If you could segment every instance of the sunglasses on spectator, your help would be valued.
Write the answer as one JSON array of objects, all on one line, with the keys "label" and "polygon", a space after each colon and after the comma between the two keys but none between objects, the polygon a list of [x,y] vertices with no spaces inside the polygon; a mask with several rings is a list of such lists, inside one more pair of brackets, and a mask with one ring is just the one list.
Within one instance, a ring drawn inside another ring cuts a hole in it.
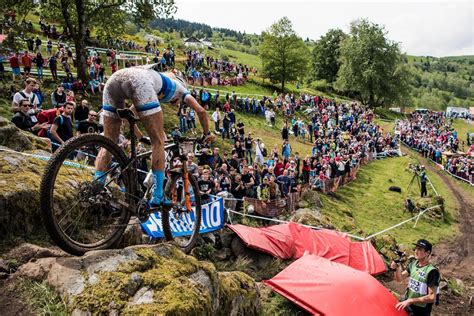
[{"label": "sunglasses on spectator", "polygon": [[20,106],[25,107],[31,107],[31,104],[23,104]]}]

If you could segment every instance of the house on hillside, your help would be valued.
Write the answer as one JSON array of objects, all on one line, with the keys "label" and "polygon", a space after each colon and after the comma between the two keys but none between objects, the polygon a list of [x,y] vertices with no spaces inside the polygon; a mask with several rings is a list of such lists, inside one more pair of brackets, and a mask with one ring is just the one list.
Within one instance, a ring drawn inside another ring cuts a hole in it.
[{"label": "house on hillside", "polygon": [[212,47],[212,43],[210,39],[207,37],[204,38],[200,40],[205,46]]},{"label": "house on hillside", "polygon": [[191,47],[204,48],[205,46],[200,40],[195,37],[192,36],[184,40],[184,45],[187,47]]}]

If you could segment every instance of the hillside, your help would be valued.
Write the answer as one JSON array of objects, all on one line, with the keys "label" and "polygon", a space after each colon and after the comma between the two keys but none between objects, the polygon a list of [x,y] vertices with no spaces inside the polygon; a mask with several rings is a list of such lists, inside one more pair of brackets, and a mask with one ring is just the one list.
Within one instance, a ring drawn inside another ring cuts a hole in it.
[{"label": "hillside", "polygon": [[[361,167],[356,180],[332,193],[320,194],[322,206],[309,205],[320,213],[320,220],[310,224],[320,224],[359,236],[365,237],[398,223],[413,215],[404,211],[404,202],[409,197],[422,206],[440,202],[444,204],[441,212],[421,217],[415,228],[412,221],[374,239],[374,243],[387,260],[393,256],[390,246],[400,245],[411,254],[411,243],[422,236],[439,246],[435,261],[442,263],[455,263],[452,254],[457,238],[466,238],[465,215],[472,201],[468,199],[474,188],[461,184],[451,184],[455,181],[431,168],[427,172],[435,188],[442,198],[436,198],[433,189],[429,189],[429,198],[420,199],[418,189],[415,184],[410,190],[410,184],[414,175],[406,169],[410,163],[418,163],[419,156],[406,150],[407,156],[377,160]],[[474,68],[474,56],[451,57],[441,58],[407,56],[407,62],[414,75],[412,107],[424,107],[441,110],[448,105],[469,106],[474,102],[473,80]],[[199,248],[194,255],[213,262],[219,271],[219,275],[225,275],[229,271],[244,271],[257,281],[272,277],[288,263],[268,258],[264,267],[259,267],[253,260],[239,259],[234,262],[215,259],[216,249],[205,245]],[[275,147],[280,151],[282,141],[280,132],[283,125],[283,118],[278,114],[275,127],[268,126],[263,116],[237,112],[237,119],[244,123],[246,133],[252,132],[254,138],[261,138],[269,150]],[[242,42],[230,49],[230,45],[225,46],[225,37],[220,43],[222,47],[204,50],[205,54],[260,68],[262,63],[258,55],[249,53],[243,36]],[[262,78],[258,73],[251,76],[245,85],[232,87],[224,86],[210,86],[209,91],[219,90],[222,99],[226,92],[236,91],[240,96],[255,95],[272,95],[279,87]],[[299,309],[279,295],[266,293],[261,303],[265,314],[272,315],[277,312],[283,314],[302,313]],[[177,60],[182,61],[185,55],[181,40],[189,33],[163,29],[152,33],[166,38],[168,42],[158,45],[162,49],[169,45],[176,45]],[[333,98],[339,101],[347,101],[345,97],[306,82],[298,90],[294,82],[287,85],[287,92],[317,94]],[[10,83],[8,75],[0,83],[0,116],[11,118],[9,94]],[[95,293],[100,292],[101,305],[109,294],[117,294],[112,284],[123,286],[124,275],[110,273],[106,290],[100,290],[100,284],[92,288]],[[377,120],[386,132],[392,132],[394,120],[403,116],[381,108],[377,112],[383,120]],[[165,116],[165,127],[168,132],[180,123],[175,108],[165,103],[163,108]],[[312,145],[308,142],[304,143],[290,135],[290,143],[294,152],[299,152],[300,157],[310,156]],[[45,283],[33,283],[30,287],[37,288],[42,300],[47,295],[53,296],[51,302],[62,306],[61,301],[50,288],[40,288]],[[145,251],[146,262],[137,267],[140,273],[152,268],[157,270],[160,260]],[[56,83],[48,78],[42,82],[42,89],[46,99],[45,108],[51,107],[49,96]],[[466,280],[469,270],[463,274],[450,266],[446,270],[447,281],[456,283],[455,276]],[[462,139],[472,127],[463,121],[456,120],[454,126]],[[137,30],[124,38],[136,40],[141,46],[146,43],[143,30]],[[221,153],[230,153],[232,146],[229,141],[218,138],[215,145],[221,149]],[[25,240],[51,247],[49,239],[42,236],[28,236]],[[234,274],[231,281],[221,277],[225,293],[234,293],[227,285],[236,283]],[[97,109],[101,102],[101,95],[88,97],[93,109]],[[234,217],[234,221],[255,225],[266,225],[267,221],[244,220]],[[216,33],[238,36],[231,31],[210,29],[213,38],[221,36]],[[187,265],[176,274],[181,277],[190,273],[191,269]],[[94,298],[94,292],[87,292],[83,300],[84,305]],[[208,269],[207,263],[196,263],[193,257],[190,261],[201,269]],[[164,284],[171,282],[178,288],[177,281],[166,275]],[[387,189],[392,186],[401,187],[401,194]],[[236,272],[241,279],[248,280],[244,273]],[[294,115],[308,120],[301,111]],[[254,298],[252,283],[250,293],[243,293]],[[183,287],[183,299],[190,294]],[[37,16],[34,24],[36,35],[38,31]],[[440,308],[456,308],[454,303]],[[21,89],[21,83],[15,83],[15,89]],[[291,215],[285,215],[281,219],[290,219]],[[6,248],[13,246],[9,239]],[[462,292],[463,300],[468,292]],[[213,111],[208,111],[209,120]],[[180,61],[178,68],[184,68]],[[13,240],[13,245],[21,240]],[[179,263],[184,263],[179,256]],[[128,273],[135,270],[124,270]]]}]

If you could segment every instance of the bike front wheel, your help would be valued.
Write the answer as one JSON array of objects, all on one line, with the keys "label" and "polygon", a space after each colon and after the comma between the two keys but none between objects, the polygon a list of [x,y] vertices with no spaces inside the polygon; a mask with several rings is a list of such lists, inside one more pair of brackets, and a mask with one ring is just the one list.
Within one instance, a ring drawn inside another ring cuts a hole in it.
[{"label": "bike front wheel", "polygon": [[[165,196],[176,204],[169,210],[163,209],[161,214],[163,231],[166,239],[174,241],[185,253],[189,253],[193,248],[198,238],[201,225],[201,201],[198,184],[196,178],[188,173],[188,188],[186,192],[182,174],[178,173],[171,173],[165,187]],[[187,208],[186,203],[190,203]]]},{"label": "bike front wheel", "polygon": [[[106,137],[95,134],[85,134],[69,140],[55,152],[46,167],[42,180],[40,190],[40,205],[42,218],[48,232],[55,243],[65,251],[75,255],[81,255],[88,251],[109,248],[120,239],[129,221],[132,207],[131,181],[130,172],[127,167],[127,158],[122,150],[116,144]],[[105,154],[105,173],[101,179],[94,179],[95,171],[95,161],[99,152]]]}]

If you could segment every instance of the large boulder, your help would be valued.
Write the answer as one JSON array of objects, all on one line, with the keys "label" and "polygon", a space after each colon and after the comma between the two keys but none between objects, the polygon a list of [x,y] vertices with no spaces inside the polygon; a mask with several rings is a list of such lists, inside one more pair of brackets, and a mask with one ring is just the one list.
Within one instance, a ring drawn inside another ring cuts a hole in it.
[{"label": "large boulder", "polygon": [[290,221],[306,225],[316,226],[320,226],[322,222],[321,214],[319,210],[318,209],[300,208],[294,213],[290,219]]},{"label": "large boulder", "polygon": [[41,179],[42,170],[44,170],[45,162],[31,156],[26,156],[19,152],[5,151],[0,150],[0,239],[15,236],[25,237],[34,234],[40,234],[44,231],[41,223],[39,211],[39,190]]},{"label": "large boulder", "polygon": [[119,250],[107,250],[90,252],[81,257],[45,258],[30,262],[20,268],[15,275],[19,277],[26,277],[45,281],[61,295],[74,315],[106,314],[149,314],[172,315],[255,315],[260,311],[259,292],[256,282],[244,272],[220,272],[209,262],[199,261],[192,256],[188,256],[169,243],[151,246],[134,246]]},{"label": "large boulder", "polygon": [[[307,190],[303,191],[300,197],[300,201],[299,206],[301,208],[307,207],[318,208],[322,207],[322,202],[318,192],[313,190]],[[305,204],[306,201],[309,205]]]},{"label": "large boulder", "polygon": [[42,138],[37,137],[30,133],[23,131],[19,129],[13,124],[9,121],[3,117],[0,117],[0,146],[4,146],[12,149],[18,151],[24,151],[38,149],[46,150],[50,150],[50,143],[48,139]]}]

